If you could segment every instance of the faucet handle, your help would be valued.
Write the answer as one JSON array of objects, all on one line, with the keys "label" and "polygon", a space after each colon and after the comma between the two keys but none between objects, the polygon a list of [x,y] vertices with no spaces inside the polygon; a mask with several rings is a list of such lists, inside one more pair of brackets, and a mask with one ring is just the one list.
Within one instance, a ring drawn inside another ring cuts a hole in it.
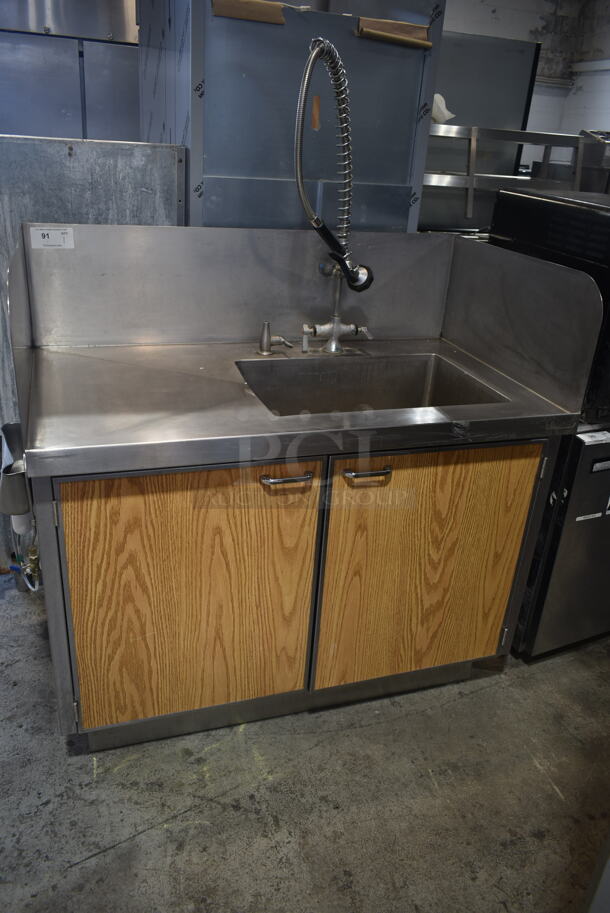
[{"label": "faucet handle", "polygon": [[309,351],[309,336],[316,336],[316,329],[315,325],[303,324],[302,327],[303,336],[302,337],[302,353],[307,354]]},{"label": "faucet handle", "polygon": [[374,338],[372,334],[369,330],[367,326],[361,326],[356,329],[356,335],[360,334],[371,341]]}]

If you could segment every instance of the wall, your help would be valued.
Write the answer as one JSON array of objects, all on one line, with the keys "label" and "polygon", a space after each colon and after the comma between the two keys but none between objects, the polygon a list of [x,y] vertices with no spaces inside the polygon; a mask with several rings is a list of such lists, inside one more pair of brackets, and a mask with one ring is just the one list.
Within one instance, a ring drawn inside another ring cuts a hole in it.
[{"label": "wall", "polygon": [[577,61],[599,60],[610,57],[610,0],[584,0],[581,4],[580,34],[578,44]]},{"label": "wall", "polygon": [[566,97],[561,123],[561,130],[567,132],[577,132],[581,129],[602,129],[610,130],[610,0],[584,0],[581,7],[580,29],[576,55],[576,62],[573,68],[574,82]]},{"label": "wall", "polygon": [[610,130],[610,60],[588,62],[574,64],[574,83],[565,100],[560,126],[561,132],[578,132],[582,129],[603,130]]}]

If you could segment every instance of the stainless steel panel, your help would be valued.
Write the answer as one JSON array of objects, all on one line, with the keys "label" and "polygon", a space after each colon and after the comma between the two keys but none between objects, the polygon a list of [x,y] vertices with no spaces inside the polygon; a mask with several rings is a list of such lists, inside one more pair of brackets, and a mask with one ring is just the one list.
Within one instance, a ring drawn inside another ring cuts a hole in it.
[{"label": "stainless steel panel", "polygon": [[[440,129],[459,130],[459,126],[521,130],[526,125],[533,68],[537,60],[537,43],[493,37],[445,32],[441,43],[435,92],[443,94],[449,109],[456,117],[449,125],[442,125]],[[481,135],[480,170],[489,173],[512,173],[516,158],[516,148],[494,144],[490,135]],[[431,140],[428,152],[427,171],[461,171],[461,145]]]},{"label": "stainless steel panel", "polygon": [[138,43],[138,31],[136,23],[136,0],[61,0],[61,2],[49,2],[49,0],[2,0],[0,7],[0,29],[84,38],[91,38],[119,42]]},{"label": "stainless steel panel", "polygon": [[[205,101],[203,108],[203,153],[202,172],[204,179],[245,178],[283,178],[293,181],[293,139],[296,98],[310,38],[321,33],[336,44],[346,66],[350,84],[355,179],[354,210],[363,196],[360,183],[378,185],[368,190],[368,196],[382,184],[403,185],[406,191],[387,200],[377,208],[391,206],[391,217],[388,226],[406,227],[409,213],[410,174],[424,56],[421,51],[360,39],[354,33],[354,20],[325,13],[297,13],[288,7],[284,8],[285,27],[263,27],[255,23],[213,16],[207,7],[204,27]],[[322,130],[306,130],[303,169],[307,178],[331,181],[336,177],[335,114],[332,90],[324,67],[315,69],[310,93],[321,97]],[[232,224],[269,225],[265,220],[266,208],[257,207],[246,186],[241,195],[233,198]],[[213,224],[203,195],[199,215],[193,205],[191,223]],[[253,41],[264,42],[264,53],[252,54]],[[197,160],[191,159],[192,178],[198,181]],[[380,224],[361,220],[368,230]],[[363,200],[362,214],[371,212]],[[331,206],[331,225],[337,217]]]},{"label": "stainless steel panel", "polygon": [[97,42],[83,42],[83,53],[87,139],[135,141],[140,141],[138,67],[138,47]]},{"label": "stainless steel panel", "polygon": [[538,48],[536,42],[480,35],[471,35],[446,31],[443,35],[437,81],[437,89],[445,98],[448,108],[456,116],[449,126],[459,125],[470,126],[477,124],[487,128],[510,130],[523,130],[528,118],[532,76],[537,62]]},{"label": "stainless steel panel", "polygon": [[53,40],[35,35],[19,35],[0,31],[0,133],[44,136],[51,137],[71,137],[82,138],[81,101],[79,71],[78,44],[77,40],[58,38]]},{"label": "stainless steel panel", "polygon": [[[74,250],[28,250],[33,337],[35,345],[158,344],[258,339],[263,320],[271,320],[273,332],[299,338],[303,322],[322,322],[328,318],[332,302],[332,284],[317,268],[326,250],[313,230],[209,228],[149,228],[128,226],[74,225]],[[376,283],[362,296],[344,290],[341,307],[346,321],[368,326],[377,338],[439,335],[453,239],[447,237],[355,232],[352,247],[355,255],[373,267]]]},{"label": "stainless steel panel", "polygon": [[[414,193],[411,183],[396,184],[384,183],[369,184],[356,181],[354,185],[354,198],[352,204],[352,215],[351,222],[353,229],[373,231],[416,231],[417,219],[413,220]],[[328,225],[336,224],[337,205],[335,188],[331,182],[321,182],[322,198],[322,216]],[[358,235],[353,234],[354,244],[357,244]]]},{"label": "stainless steel panel", "polygon": [[[346,63],[350,84],[355,169],[354,224],[366,229],[415,230],[430,106],[419,116],[424,97],[432,101],[434,65],[441,30],[443,2],[417,1],[418,21],[433,21],[434,52],[365,40],[355,36],[355,18],[284,7],[285,25],[278,27],[250,21],[214,16],[210,4],[177,4],[170,23],[167,3],[141,0],[141,135],[145,139],[167,138],[170,131],[190,146],[189,222],[193,225],[271,227],[280,225],[293,228],[302,224],[302,215],[294,203],[292,149],[296,98],[310,38],[322,33],[337,45]],[[334,103],[327,74],[318,67],[311,90],[321,98],[322,130],[308,130],[305,145],[305,176],[313,181],[332,181],[336,176]],[[333,225],[337,214],[333,205],[325,215]]]},{"label": "stainless steel panel", "polygon": [[[308,224],[295,188],[294,179],[274,179],[239,177],[205,177],[202,182],[202,202],[205,224],[209,226],[259,228],[308,228]],[[316,200],[322,192],[322,187],[318,182],[306,181],[306,187],[309,199]]]},{"label": "stainless steel panel", "polygon": [[[595,282],[585,273],[471,240],[456,238],[442,336],[570,412],[580,412],[602,319],[602,298]],[[574,320],[573,300],[579,301],[579,320]]]},{"label": "stainless steel panel", "polygon": [[[209,226],[279,228],[309,227],[296,192],[294,178],[210,177],[202,180],[202,201],[205,224]],[[412,189],[410,185],[384,184],[365,184],[355,182],[351,225],[356,229],[388,231],[406,231],[409,223]],[[309,198],[317,201],[321,217],[330,225],[335,224],[337,211],[336,184],[328,181],[306,181],[306,187]],[[354,245],[359,237],[354,235]]]},{"label": "stainless steel panel", "polygon": [[[310,40],[319,33],[333,42],[341,55],[349,78],[355,179],[365,183],[408,183],[424,57],[421,50],[361,39],[354,33],[354,18],[312,11],[302,12],[284,7],[285,26],[272,27],[249,21],[214,16],[210,6],[206,7],[204,54],[199,59],[205,70],[204,141],[204,175],[293,178],[293,141],[296,100]],[[336,115],[332,87],[323,65],[315,69],[310,94],[320,96],[321,129],[305,131],[304,170],[306,178],[332,180],[336,177]]]},{"label": "stainless steel panel", "polygon": [[[443,29],[445,8],[445,0],[403,0],[398,4],[389,0],[375,3],[375,16],[391,19],[406,19],[410,22],[428,24],[428,36],[433,46],[423,54],[423,76],[419,95],[417,121],[413,147],[412,164],[409,179],[411,187],[410,205],[407,217],[407,229],[413,233],[418,230],[423,193],[423,183],[429,140],[429,129],[434,96],[438,77],[441,43],[444,33]],[[346,0],[353,15],[371,16],[371,5],[369,0]],[[330,0],[330,8],[343,11],[341,0]]]},{"label": "stainless steel panel", "polygon": [[595,435],[578,435],[581,450],[569,497],[562,531],[532,651],[537,655],[610,631],[610,605],[607,592],[607,569],[610,550],[610,471],[595,472],[596,465],[610,459],[610,445],[607,440],[600,443],[595,442]]}]

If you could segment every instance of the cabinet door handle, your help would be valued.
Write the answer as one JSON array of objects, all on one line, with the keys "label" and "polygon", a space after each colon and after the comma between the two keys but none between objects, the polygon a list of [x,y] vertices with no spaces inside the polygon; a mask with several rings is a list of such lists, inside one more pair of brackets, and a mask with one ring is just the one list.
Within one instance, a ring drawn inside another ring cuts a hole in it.
[{"label": "cabinet door handle", "polygon": [[382,469],[374,471],[364,471],[360,472],[349,469],[346,469],[341,472],[343,476],[348,479],[360,479],[382,477],[389,477],[392,473],[392,466],[387,466]]},{"label": "cabinet door handle", "polygon": [[311,481],[313,477],[313,472],[308,471],[301,476],[287,477],[279,477],[275,478],[265,475],[260,476],[260,484],[267,486],[271,486],[294,483],[305,483]]}]

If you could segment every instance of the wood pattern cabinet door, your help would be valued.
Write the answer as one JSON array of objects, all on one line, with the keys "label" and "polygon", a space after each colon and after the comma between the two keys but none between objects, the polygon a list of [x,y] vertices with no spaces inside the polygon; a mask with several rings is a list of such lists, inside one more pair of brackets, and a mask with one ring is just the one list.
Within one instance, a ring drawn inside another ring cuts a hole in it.
[{"label": "wood pattern cabinet door", "polygon": [[[305,683],[321,471],[321,461],[68,482],[59,486],[83,727],[90,728],[302,689]],[[313,472],[311,482],[264,487],[260,476],[298,476]]]},{"label": "wood pattern cabinet door", "polygon": [[[488,656],[496,653],[541,455],[541,444],[531,444],[334,461],[315,684],[318,689]],[[378,470],[389,465],[392,476],[351,481],[343,476],[343,470]]]}]

